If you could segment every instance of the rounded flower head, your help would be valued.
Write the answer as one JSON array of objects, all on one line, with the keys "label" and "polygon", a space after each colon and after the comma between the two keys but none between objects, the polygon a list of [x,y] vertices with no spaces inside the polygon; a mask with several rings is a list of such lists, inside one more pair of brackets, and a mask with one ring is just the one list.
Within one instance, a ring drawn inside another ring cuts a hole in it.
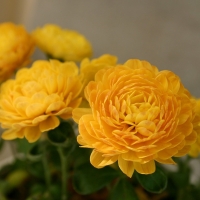
[{"label": "rounded flower head", "polygon": [[34,30],[32,34],[38,47],[47,54],[54,58],[67,61],[80,61],[84,58],[86,57],[90,57],[92,53],[92,48],[89,42],[84,36],[77,32],[72,30],[66,30],[62,29],[58,26],[51,24],[47,24],[42,28],[38,28]]},{"label": "rounded flower head", "polygon": [[62,63],[56,60],[50,60],[50,62],[46,61],[35,61],[30,69],[26,68],[22,69],[17,72],[15,80],[9,80],[3,83],[1,87],[0,98],[0,122],[3,128],[7,129],[2,135],[3,139],[9,140],[17,138],[26,138],[29,142],[33,142],[40,138],[41,133],[56,128],[59,124],[58,116],[64,119],[71,117],[72,113],[72,109],[79,106],[82,99],[78,97],[82,89],[82,84],[79,76],[78,75],[78,67],[72,62],[68,62]]},{"label": "rounded flower head", "polygon": [[29,59],[33,52],[34,48],[34,43],[32,38],[26,31],[23,26],[12,24],[14,23],[3,23],[1,24],[0,25],[0,82],[4,81],[5,80],[10,76],[11,76],[16,69],[20,67],[22,67],[28,64],[30,60]]},{"label": "rounded flower head", "polygon": [[182,85],[179,78],[173,73],[169,71],[160,71],[155,67],[144,61],[134,60],[129,60],[123,65],[101,70],[95,75],[95,81],[91,81],[85,88],[85,95],[92,109],[80,108],[76,108],[73,112],[73,117],[75,121],[79,123],[79,130],[80,134],[77,139],[79,143],[84,147],[93,149],[90,159],[93,166],[100,168],[112,164],[117,161],[122,172],[131,177],[135,169],[138,173],[147,174],[152,174],[155,170],[155,161],[166,164],[174,164],[173,156],[179,157],[188,153],[190,146],[196,139],[196,134],[193,130],[192,120],[194,116],[193,105],[189,92]]},{"label": "rounded flower head", "polygon": [[200,99],[194,99],[195,103],[195,112],[196,114],[193,120],[193,124],[194,130],[192,131],[195,131],[197,135],[197,139],[195,143],[193,144],[192,145],[190,150],[189,153],[190,156],[195,157],[199,156],[200,150]]}]

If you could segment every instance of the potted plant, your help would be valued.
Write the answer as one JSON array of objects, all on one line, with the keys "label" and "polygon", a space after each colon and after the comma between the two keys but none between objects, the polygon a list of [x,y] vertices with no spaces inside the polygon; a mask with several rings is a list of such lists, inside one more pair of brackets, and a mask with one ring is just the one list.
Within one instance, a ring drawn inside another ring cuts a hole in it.
[{"label": "potted plant", "polygon": [[[0,63],[1,74],[0,107],[0,122],[3,130],[1,143],[3,147],[4,140],[11,140],[14,158],[12,163],[3,166],[0,172],[0,197],[4,200],[77,200],[81,199],[94,200],[125,200],[173,200],[196,199],[199,195],[199,183],[194,184],[190,183],[191,170],[190,161],[199,155],[200,115],[200,100],[194,98],[181,82],[180,78],[172,72],[167,70],[162,71],[148,62],[135,59],[131,59],[122,64],[117,63],[117,56],[106,54],[91,60],[92,49],[88,40],[80,34],[74,31],[62,29],[56,25],[48,24],[42,28],[38,28],[30,34],[21,26],[10,23],[0,24],[0,33],[7,42],[1,50],[2,61]],[[27,63],[34,50],[34,44],[48,55],[48,60],[36,60],[29,67]],[[175,171],[169,169],[169,165],[174,165]],[[8,78],[16,71],[14,78]]]}]

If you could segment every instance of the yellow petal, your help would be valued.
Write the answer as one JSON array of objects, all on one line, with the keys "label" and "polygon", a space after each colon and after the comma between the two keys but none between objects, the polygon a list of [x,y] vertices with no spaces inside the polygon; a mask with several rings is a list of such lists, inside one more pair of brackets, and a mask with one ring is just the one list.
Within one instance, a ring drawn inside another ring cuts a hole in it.
[{"label": "yellow petal", "polygon": [[39,126],[40,131],[43,132],[51,130],[59,126],[60,122],[58,118],[54,116],[51,116],[49,117],[44,121],[41,122]]},{"label": "yellow petal", "polygon": [[43,104],[39,103],[34,103],[32,104],[28,106],[27,105],[26,112],[27,117],[32,118],[33,118],[40,115],[45,112],[45,106]]},{"label": "yellow petal", "polygon": [[135,129],[139,132],[137,133],[139,133],[143,136],[148,136],[152,135],[152,132],[150,131],[144,127],[139,127]]},{"label": "yellow petal", "polygon": [[192,133],[184,139],[186,140],[186,145],[190,145],[193,144],[196,140],[197,139],[197,135],[196,131],[192,131]]},{"label": "yellow petal", "polygon": [[114,156],[104,157],[104,160],[98,165],[102,167],[113,164],[114,163],[118,160],[118,155]]},{"label": "yellow petal", "polygon": [[22,128],[17,132],[16,133],[18,138],[24,138],[24,128]]},{"label": "yellow petal", "polygon": [[49,113],[58,111],[65,107],[65,106],[64,102],[60,101],[56,101],[58,102],[52,102],[54,103],[50,104],[46,110],[46,113]]},{"label": "yellow petal", "polygon": [[143,174],[151,174],[155,172],[155,168],[156,169],[154,160],[148,162],[144,164],[143,164],[136,162],[134,164],[135,169],[138,173]]},{"label": "yellow petal", "polygon": [[148,120],[144,120],[140,122],[137,126],[137,128],[141,127],[139,128],[144,128],[150,131],[150,132],[154,132],[156,128],[156,126],[154,122]]},{"label": "yellow petal", "polygon": [[168,81],[165,75],[161,73],[159,73],[157,77],[155,79],[159,82],[161,86],[164,91],[167,91],[168,87]]},{"label": "yellow petal", "polygon": [[12,140],[18,138],[17,133],[17,131],[12,129],[10,129],[8,130],[3,132],[1,136],[3,138],[1,139],[8,140]]},{"label": "yellow petal", "polygon": [[136,153],[130,150],[126,153],[122,154],[122,158],[127,161],[129,161],[140,162],[141,160],[136,154]]},{"label": "yellow petal", "polygon": [[43,103],[44,99],[47,97],[47,93],[45,91],[41,91],[36,93],[31,97],[31,102]]},{"label": "yellow petal", "polygon": [[134,162],[130,161],[127,161],[122,158],[122,156],[119,156],[118,161],[119,168],[121,169],[123,173],[127,175],[127,176],[131,178],[133,174],[134,170]]},{"label": "yellow petal", "polygon": [[71,101],[68,105],[68,107],[76,108],[81,104],[82,98],[78,98],[76,99]]},{"label": "yellow petal", "polygon": [[72,114],[72,108],[71,107],[68,107],[64,108],[55,113],[54,114],[59,116],[63,118],[63,119],[67,119],[68,116],[70,116],[71,118]]},{"label": "yellow petal", "polygon": [[24,128],[24,134],[29,143],[32,143],[36,141],[40,138],[41,134],[41,132],[38,126],[34,126],[32,127],[28,127]]},{"label": "yellow petal", "polygon": [[97,168],[101,168],[103,167],[98,165],[104,160],[104,157],[101,156],[103,155],[95,150],[93,150],[90,156],[90,161],[93,166]]},{"label": "yellow petal", "polygon": [[72,112],[72,117],[76,123],[78,123],[80,119],[83,115],[90,114],[92,113],[92,110],[89,108],[75,108]]},{"label": "yellow petal", "polygon": [[77,141],[79,144],[84,146],[88,144],[84,141],[84,140],[81,135],[78,135],[77,137]]},{"label": "yellow petal", "polygon": [[177,164],[172,160],[174,159],[171,158],[165,160],[160,158],[156,158],[155,160],[160,163],[165,164],[175,164],[173,165]]},{"label": "yellow petal", "polygon": [[41,85],[37,82],[35,81],[31,81],[33,80],[29,81],[23,84],[21,88],[23,95],[27,97],[31,97],[36,93],[41,91],[42,89]]},{"label": "yellow petal", "polygon": [[182,149],[178,151],[178,153],[173,156],[177,157],[181,157],[185,155],[190,151],[191,147],[191,145],[188,145],[182,148]]},{"label": "yellow petal", "polygon": [[33,125],[37,125],[38,123],[44,121],[45,120],[50,116],[46,115],[42,115],[40,116],[39,116],[33,119],[32,122]]},{"label": "yellow petal", "polygon": [[178,152],[178,149],[176,148],[173,148],[169,149],[165,149],[157,153],[158,157],[164,159],[162,160],[166,160],[170,158],[176,153]]},{"label": "yellow petal", "polygon": [[99,140],[96,139],[96,133],[95,135],[93,128],[92,130],[91,123],[89,123],[93,120],[93,116],[91,115],[85,115],[80,119],[79,128],[79,133],[80,131],[82,138],[83,136],[84,141],[91,145],[94,143],[95,143]]},{"label": "yellow petal", "polygon": [[57,92],[58,88],[57,89],[56,74],[51,75],[50,77],[46,78],[45,83],[46,89],[48,93],[48,94],[52,94]]}]

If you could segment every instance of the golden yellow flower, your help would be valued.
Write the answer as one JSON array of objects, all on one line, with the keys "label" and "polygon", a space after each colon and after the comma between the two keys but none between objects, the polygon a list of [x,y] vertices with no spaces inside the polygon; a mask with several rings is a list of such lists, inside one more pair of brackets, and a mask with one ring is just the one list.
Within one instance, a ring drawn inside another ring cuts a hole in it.
[{"label": "golden yellow flower", "polygon": [[155,170],[155,161],[166,164],[175,164],[172,158],[173,156],[178,157],[182,156],[188,153],[191,145],[196,139],[196,134],[193,130],[192,120],[194,119],[193,104],[190,93],[186,90],[180,81],[179,77],[172,72],[166,70],[160,71],[149,63],[145,61],[133,60],[128,60],[124,65],[120,65],[107,69],[103,69],[98,72],[95,77],[95,81],[91,81],[85,88],[85,95],[91,107],[92,108],[76,108],[73,112],[73,117],[75,121],[79,123],[79,134],[77,138],[79,144],[84,147],[93,149],[90,157],[90,161],[92,165],[98,168],[113,164],[117,161],[120,168],[127,176],[131,177],[135,169],[138,173],[145,174],[152,174]]},{"label": "golden yellow flower", "polygon": [[27,32],[24,28],[24,27],[20,25],[16,25],[12,23],[4,23],[0,24],[0,82],[4,81],[5,80],[10,76],[11,76],[16,69],[20,67],[22,67],[28,64],[30,60],[29,59],[33,52],[35,46],[32,38]]},{"label": "golden yellow flower", "polygon": [[194,144],[193,143],[189,152],[189,155],[193,157],[197,157],[199,155],[200,151],[200,99],[194,99],[195,103],[196,103],[195,106],[195,111],[196,115],[193,121],[193,125],[194,129],[193,131],[195,131],[197,135],[197,139],[195,143]]},{"label": "golden yellow flower", "polygon": [[31,68],[23,68],[17,72],[15,80],[9,80],[3,83],[1,87],[0,98],[0,122],[3,128],[7,129],[2,135],[2,139],[11,140],[17,138],[26,138],[29,142],[33,142],[39,139],[41,133],[53,129],[59,125],[59,121],[58,116],[64,119],[71,117],[73,108],[80,106],[81,98],[78,97],[82,89],[82,84],[79,75],[79,68],[72,62],[68,62],[62,63],[56,60],[51,60],[49,61],[38,61],[34,62]]},{"label": "golden yellow flower", "polygon": [[92,53],[92,49],[91,45],[87,39],[84,36],[77,32],[72,30],[62,29],[58,26],[51,24],[46,24],[44,27],[35,29],[32,34],[35,40],[38,47],[47,54],[54,58],[67,61],[80,61],[84,58],[86,57],[90,57]]}]

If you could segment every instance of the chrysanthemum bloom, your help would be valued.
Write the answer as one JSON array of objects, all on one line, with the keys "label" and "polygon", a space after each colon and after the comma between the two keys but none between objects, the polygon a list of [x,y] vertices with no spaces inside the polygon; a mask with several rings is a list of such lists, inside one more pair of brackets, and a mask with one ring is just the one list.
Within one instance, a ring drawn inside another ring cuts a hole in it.
[{"label": "chrysanthemum bloom", "polygon": [[1,24],[0,25],[0,82],[7,79],[17,68],[22,67],[28,64],[30,60],[30,56],[32,55],[34,48],[34,44],[33,39],[27,32],[24,28],[24,27],[20,25],[16,25],[12,23],[3,23]]},{"label": "chrysanthemum bloom", "polygon": [[84,58],[86,57],[90,57],[92,53],[92,49],[91,45],[87,39],[84,36],[77,32],[72,30],[66,30],[62,29],[58,26],[52,24],[48,24],[44,26],[45,27],[35,29],[32,34],[38,47],[44,52],[54,58],[67,61],[80,61]]},{"label": "chrysanthemum bloom", "polygon": [[84,147],[93,149],[90,157],[90,161],[92,165],[98,168],[113,164],[117,161],[120,168],[127,176],[131,177],[135,169],[138,173],[145,174],[152,174],[155,170],[155,161],[166,164],[174,164],[172,157],[179,157],[187,154],[190,149],[191,144],[195,142],[196,138],[196,134],[193,130],[192,119],[194,118],[193,105],[189,92],[184,87],[180,81],[179,77],[170,71],[160,71],[155,67],[144,61],[134,60],[129,60],[123,65],[101,70],[95,75],[95,81],[91,81],[85,88],[85,95],[92,109],[80,108],[76,108],[73,112],[73,119],[78,122],[80,135],[77,136],[78,143]]},{"label": "chrysanthemum bloom", "polygon": [[35,61],[30,69],[22,69],[17,72],[15,80],[9,80],[3,83],[1,87],[0,98],[0,122],[3,128],[8,129],[2,134],[2,138],[6,140],[11,140],[17,138],[26,138],[29,142],[33,142],[39,139],[42,133],[55,128],[60,124],[58,116],[64,119],[66,119],[72,116],[72,109],[79,106],[81,99],[79,95],[82,89],[82,85],[81,80],[78,74],[79,73],[78,68],[73,62],[68,62],[62,63],[56,60],[50,60],[50,62],[46,61]]},{"label": "chrysanthemum bloom", "polygon": [[193,132],[194,130],[197,134],[197,139],[195,143],[194,144],[193,143],[189,152],[189,155],[193,157],[197,157],[199,155],[200,151],[200,99],[194,99],[195,103],[196,103],[195,105],[195,109],[196,115],[193,121],[193,125],[194,129]]}]

